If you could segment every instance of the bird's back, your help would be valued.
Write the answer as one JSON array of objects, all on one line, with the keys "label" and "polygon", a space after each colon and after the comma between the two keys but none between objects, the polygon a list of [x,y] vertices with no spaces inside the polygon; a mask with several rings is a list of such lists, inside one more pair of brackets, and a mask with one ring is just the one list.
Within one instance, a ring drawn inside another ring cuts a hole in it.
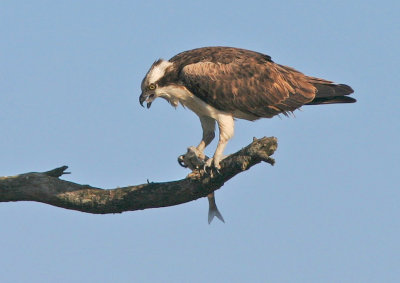
[{"label": "bird's back", "polygon": [[351,93],[352,89],[345,85],[337,85],[330,81],[307,76],[292,68],[274,63],[269,56],[261,53],[243,49],[230,47],[204,47],[183,52],[178,54],[170,59],[177,69],[180,80],[186,88],[203,101],[219,110],[231,113],[236,117],[250,120],[254,120],[263,117],[271,117],[278,114],[291,112],[305,104],[335,103],[344,102],[353,102],[354,99],[346,97],[342,99],[340,98]]}]

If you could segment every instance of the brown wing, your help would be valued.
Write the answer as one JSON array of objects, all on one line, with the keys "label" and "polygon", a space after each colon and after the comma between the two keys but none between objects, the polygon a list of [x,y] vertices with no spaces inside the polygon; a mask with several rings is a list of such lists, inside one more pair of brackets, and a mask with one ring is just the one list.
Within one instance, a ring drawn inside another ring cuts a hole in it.
[{"label": "brown wing", "polygon": [[224,63],[205,61],[185,65],[180,73],[180,79],[190,91],[207,103],[220,110],[233,113],[238,111],[258,118],[263,117],[268,118],[281,113],[286,114],[313,100],[315,96],[316,89],[311,83],[307,81],[307,77],[301,73],[291,68],[273,63],[272,61],[256,59],[251,57],[246,58],[241,57],[232,59],[230,63]]}]

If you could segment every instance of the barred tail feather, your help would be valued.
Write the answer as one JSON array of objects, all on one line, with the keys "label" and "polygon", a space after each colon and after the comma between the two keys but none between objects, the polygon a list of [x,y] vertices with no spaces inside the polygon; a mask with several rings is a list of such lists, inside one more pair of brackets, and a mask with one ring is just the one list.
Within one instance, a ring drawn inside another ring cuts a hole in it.
[{"label": "barred tail feather", "polygon": [[207,196],[209,203],[208,221],[209,225],[212,221],[214,217],[216,217],[222,221],[224,223],[225,223],[224,219],[222,215],[219,211],[216,205],[214,193],[212,193]]}]

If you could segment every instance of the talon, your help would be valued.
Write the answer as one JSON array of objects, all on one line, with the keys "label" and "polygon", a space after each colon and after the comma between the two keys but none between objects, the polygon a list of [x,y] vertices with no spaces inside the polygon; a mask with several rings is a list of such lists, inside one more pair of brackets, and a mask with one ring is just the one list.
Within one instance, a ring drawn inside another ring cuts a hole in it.
[{"label": "talon", "polygon": [[212,169],[212,172],[214,172],[218,175],[221,175],[220,170],[219,172],[220,166],[219,168],[214,165],[211,169]]},{"label": "talon", "polygon": [[213,159],[211,158],[209,158],[204,164],[203,169],[207,174],[208,172],[208,170],[209,168],[211,173],[211,167],[212,169],[213,161],[212,163]]},{"label": "talon", "polygon": [[178,158],[178,160],[177,160],[180,166],[184,167],[182,168],[186,168],[189,167],[185,164],[184,159],[184,155],[180,155]]},{"label": "talon", "polygon": [[203,170],[212,177],[214,176],[214,172],[219,175],[221,174],[219,170],[221,169],[220,165],[218,164],[217,166],[213,158],[209,158],[205,163],[203,167]]},{"label": "talon", "polygon": [[212,172],[212,168],[206,165],[204,165],[203,168],[204,172],[208,174],[211,174]]}]

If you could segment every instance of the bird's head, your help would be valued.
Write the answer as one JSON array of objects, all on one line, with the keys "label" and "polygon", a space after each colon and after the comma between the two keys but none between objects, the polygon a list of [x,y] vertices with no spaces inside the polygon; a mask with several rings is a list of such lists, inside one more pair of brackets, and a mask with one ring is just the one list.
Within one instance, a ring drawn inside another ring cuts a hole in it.
[{"label": "bird's head", "polygon": [[147,104],[147,108],[149,108],[154,100],[158,97],[162,97],[168,100],[167,95],[163,89],[164,82],[166,73],[172,68],[173,63],[162,59],[155,61],[147,73],[142,82],[141,87],[142,92],[139,98],[139,101],[142,106],[144,106],[143,103],[146,102]]}]

